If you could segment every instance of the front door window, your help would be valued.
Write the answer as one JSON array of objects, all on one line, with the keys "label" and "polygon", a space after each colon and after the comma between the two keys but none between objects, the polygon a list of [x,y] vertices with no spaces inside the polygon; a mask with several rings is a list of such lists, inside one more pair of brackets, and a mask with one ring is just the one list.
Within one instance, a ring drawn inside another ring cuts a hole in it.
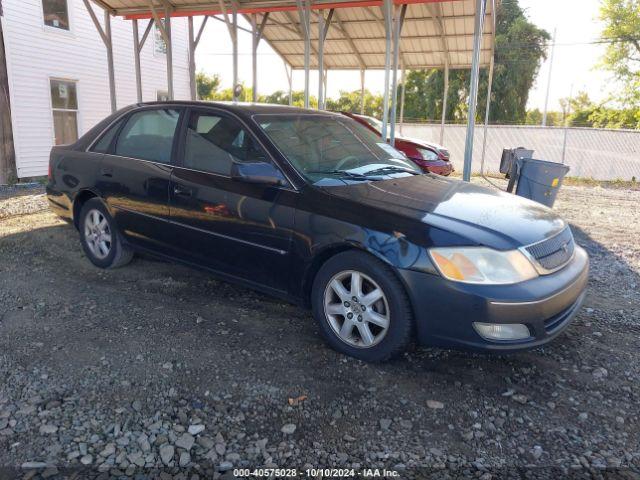
[{"label": "front door window", "polygon": [[209,113],[192,112],[189,120],[185,145],[184,164],[186,168],[225,175],[229,175],[233,162],[266,161],[266,156],[246,131],[240,122],[231,117]]}]

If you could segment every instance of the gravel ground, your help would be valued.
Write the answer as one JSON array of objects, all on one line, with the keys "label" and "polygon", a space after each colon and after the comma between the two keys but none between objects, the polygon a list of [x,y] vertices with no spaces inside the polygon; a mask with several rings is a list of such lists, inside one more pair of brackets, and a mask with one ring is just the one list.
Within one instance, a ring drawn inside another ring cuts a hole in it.
[{"label": "gravel ground", "polygon": [[52,477],[68,469],[106,477],[179,473],[184,478],[230,478],[234,467],[334,467],[395,469],[401,478],[514,477],[559,478],[566,475],[599,477],[605,468],[617,470],[621,478],[635,478],[630,470],[640,471],[640,373],[639,352],[640,191],[565,186],[555,207],[573,224],[576,238],[590,253],[593,269],[585,306],[567,332],[545,348],[504,356],[420,348],[391,363],[370,365],[337,354],[324,345],[308,311],[217,280],[205,273],[142,257],[123,269],[102,272],[83,257],[75,229],[48,212],[41,188],[0,193],[0,465]]}]

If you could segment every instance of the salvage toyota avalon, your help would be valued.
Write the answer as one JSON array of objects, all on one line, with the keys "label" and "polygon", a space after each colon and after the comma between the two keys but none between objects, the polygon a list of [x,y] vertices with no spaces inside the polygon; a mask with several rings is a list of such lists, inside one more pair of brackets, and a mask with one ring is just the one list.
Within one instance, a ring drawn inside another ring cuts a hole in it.
[{"label": "salvage toyota avalon", "polygon": [[98,267],[113,268],[128,264],[135,252],[145,252],[206,269],[223,278],[310,307],[325,339],[336,350],[367,361],[382,361],[402,353],[412,341],[427,345],[505,351],[534,347],[550,341],[567,327],[583,301],[588,275],[588,256],[575,242],[569,225],[551,210],[537,203],[499,191],[422,172],[403,155],[350,118],[337,114],[278,106],[191,102],[159,102],[130,106],[103,120],[74,144],[52,148],[47,194],[52,210],[76,225],[86,257]]}]

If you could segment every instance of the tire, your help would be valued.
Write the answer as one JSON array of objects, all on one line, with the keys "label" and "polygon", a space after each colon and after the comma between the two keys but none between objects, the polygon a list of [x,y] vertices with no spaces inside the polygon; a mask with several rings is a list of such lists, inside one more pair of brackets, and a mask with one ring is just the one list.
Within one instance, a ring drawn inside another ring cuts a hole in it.
[{"label": "tire", "polygon": [[313,315],[327,343],[335,350],[367,362],[383,362],[404,353],[412,340],[414,329],[413,311],[405,289],[392,268],[367,253],[355,251],[349,251],[338,254],[330,259],[320,268],[313,282],[311,300]]},{"label": "tire", "polygon": [[79,230],[81,244],[86,255],[95,266],[105,269],[117,268],[127,264],[133,259],[133,251],[123,243],[120,234],[117,229],[115,222],[102,202],[97,198],[92,198],[83,205],[80,213]]}]

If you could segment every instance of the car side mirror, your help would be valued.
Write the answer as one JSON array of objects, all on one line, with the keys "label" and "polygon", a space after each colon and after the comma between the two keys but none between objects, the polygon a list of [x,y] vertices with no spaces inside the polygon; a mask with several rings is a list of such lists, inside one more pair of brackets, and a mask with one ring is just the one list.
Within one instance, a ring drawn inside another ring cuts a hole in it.
[{"label": "car side mirror", "polygon": [[282,186],[287,183],[286,179],[280,170],[272,164],[267,162],[258,161],[256,162],[233,162],[231,169],[231,178],[235,180],[251,183]]}]

